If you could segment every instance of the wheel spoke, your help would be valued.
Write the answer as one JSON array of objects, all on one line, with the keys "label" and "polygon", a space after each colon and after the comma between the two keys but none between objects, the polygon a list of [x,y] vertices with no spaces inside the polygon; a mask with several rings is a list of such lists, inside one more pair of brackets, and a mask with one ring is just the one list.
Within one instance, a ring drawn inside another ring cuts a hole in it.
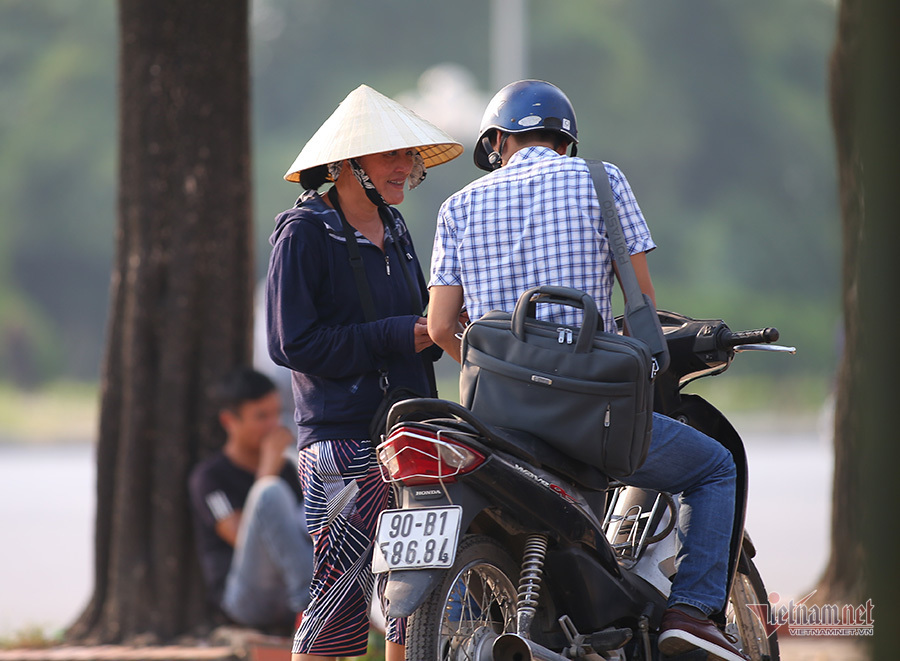
[{"label": "wheel spoke", "polygon": [[501,633],[515,629],[516,588],[511,577],[518,575],[518,568],[496,541],[482,536],[472,536],[461,542],[456,562],[443,582],[411,617],[408,624],[407,658],[428,661],[436,658],[445,661],[476,661],[489,655],[491,642]]},{"label": "wheel spoke", "polygon": [[452,653],[447,658],[469,659],[475,652],[479,638],[488,632],[500,633],[504,631],[510,622],[514,622],[514,602],[509,594],[513,589],[507,578],[505,586],[492,575],[498,571],[489,565],[475,564],[464,569],[455,580],[446,600],[441,630],[448,639],[445,649]]},{"label": "wheel spoke", "polygon": [[768,601],[765,589],[757,570],[747,558],[748,573],[737,572],[732,585],[726,616],[726,624],[725,633],[735,639],[737,647],[754,661],[777,661],[779,657],[777,641],[777,634],[768,635],[764,625],[750,607],[757,604],[767,605]]}]

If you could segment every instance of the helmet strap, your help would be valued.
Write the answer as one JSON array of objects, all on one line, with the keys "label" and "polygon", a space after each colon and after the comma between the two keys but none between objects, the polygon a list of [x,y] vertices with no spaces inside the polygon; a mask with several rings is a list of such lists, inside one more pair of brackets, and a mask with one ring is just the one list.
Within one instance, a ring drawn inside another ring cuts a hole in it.
[{"label": "helmet strap", "polygon": [[486,152],[489,164],[493,170],[499,169],[503,165],[502,160],[502,155],[505,144],[511,134],[495,129],[500,138],[498,148],[496,151],[487,136],[482,138],[482,145]]},{"label": "helmet strap", "polygon": [[482,146],[486,152],[488,161],[490,165],[491,169],[497,169],[501,167],[502,156],[496,151],[495,151],[489,139],[486,136],[482,138]]}]

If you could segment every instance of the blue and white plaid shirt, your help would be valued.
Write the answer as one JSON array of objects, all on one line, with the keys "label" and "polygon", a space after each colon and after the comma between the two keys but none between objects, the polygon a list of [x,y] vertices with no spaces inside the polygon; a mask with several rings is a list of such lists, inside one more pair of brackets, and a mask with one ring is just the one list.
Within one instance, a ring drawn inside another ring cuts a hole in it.
[{"label": "blue and white plaid shirt", "polygon": [[[546,147],[531,147],[516,152],[504,167],[476,180],[446,200],[440,209],[433,250],[430,285],[462,286],[469,316],[473,321],[492,309],[511,313],[520,294],[533,286],[552,285],[572,287],[589,293],[594,299],[608,332],[616,332],[611,303],[614,274],[608,240],[588,166],[582,159],[563,156]],[[655,246],[637,202],[623,173],[614,165],[605,163],[625,237],[631,254],[651,251]],[[536,309],[540,319],[571,326],[581,325],[581,311],[566,306],[542,305]]]}]

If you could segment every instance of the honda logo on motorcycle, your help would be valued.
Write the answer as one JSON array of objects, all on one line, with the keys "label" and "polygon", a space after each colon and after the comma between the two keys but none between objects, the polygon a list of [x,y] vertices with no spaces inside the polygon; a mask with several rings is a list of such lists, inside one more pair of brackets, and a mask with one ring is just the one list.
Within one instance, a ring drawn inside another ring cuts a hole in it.
[{"label": "honda logo on motorcycle", "polygon": [[413,489],[413,496],[416,500],[431,499],[437,498],[443,495],[443,491],[441,489],[432,488],[428,489]]}]

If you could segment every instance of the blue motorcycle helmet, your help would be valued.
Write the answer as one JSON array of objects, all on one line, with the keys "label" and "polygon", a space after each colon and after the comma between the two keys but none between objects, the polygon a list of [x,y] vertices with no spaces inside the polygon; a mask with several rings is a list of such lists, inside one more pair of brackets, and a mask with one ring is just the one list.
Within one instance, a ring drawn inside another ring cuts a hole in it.
[{"label": "blue motorcycle helmet", "polygon": [[501,166],[500,155],[492,148],[488,135],[490,131],[497,130],[506,133],[519,133],[542,129],[561,134],[572,143],[572,157],[577,154],[577,127],[574,109],[566,95],[555,85],[541,80],[521,80],[503,87],[492,99],[483,115],[473,156],[476,167],[489,172]]}]

